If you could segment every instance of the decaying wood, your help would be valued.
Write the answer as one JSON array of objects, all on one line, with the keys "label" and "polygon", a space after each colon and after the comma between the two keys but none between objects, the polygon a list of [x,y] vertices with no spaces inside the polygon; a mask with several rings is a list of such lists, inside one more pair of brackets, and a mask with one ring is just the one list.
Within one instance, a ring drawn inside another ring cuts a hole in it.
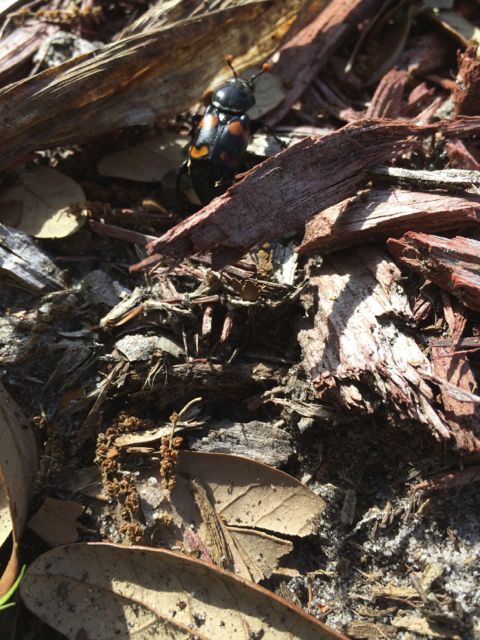
[{"label": "decaying wood", "polygon": [[346,633],[352,638],[356,640],[394,640],[398,635],[397,629],[391,625],[382,623],[377,621],[372,622],[367,620],[356,620],[358,621],[353,621],[346,626]]},{"label": "decaying wood", "polygon": [[99,50],[73,59],[59,66],[3,88],[0,92],[0,123],[2,127],[0,142],[0,167],[7,165],[28,151],[65,144],[78,143],[119,127],[150,123],[161,117],[168,117],[185,111],[215,84],[231,75],[224,64],[225,55],[234,51],[239,70],[267,58],[279,44],[273,33],[284,33],[293,22],[302,0],[285,3],[281,0],[256,0],[242,5],[129,37],[107,45]]},{"label": "decaying wood", "polygon": [[273,424],[257,421],[253,421],[246,423],[235,423],[229,420],[223,420],[217,423],[208,425],[208,433],[204,435],[193,434],[189,438],[190,449],[194,450],[218,453],[227,453],[245,456],[262,463],[275,467],[279,467],[286,464],[293,451],[291,436],[284,430]]},{"label": "decaying wood", "polygon": [[391,158],[416,144],[409,137],[424,130],[401,121],[361,121],[319,138],[310,137],[269,158],[249,172],[244,179],[192,216],[174,227],[148,246],[153,261],[157,252],[180,257],[221,248],[223,253],[218,258],[218,266],[236,260],[256,244],[281,237],[301,229],[307,220],[316,213],[356,193],[366,180],[366,170],[386,158]]},{"label": "decaying wood", "polygon": [[312,324],[300,330],[298,337],[312,381],[320,396],[346,408],[370,414],[382,413],[396,425],[410,425],[417,422],[427,425],[438,439],[449,439],[451,434],[448,425],[434,407],[434,394],[421,375],[422,370],[431,371],[430,364],[414,340],[399,328],[399,319],[411,320],[411,313],[405,293],[399,284],[400,272],[393,262],[377,248],[362,247],[330,256],[321,269],[312,269],[310,279],[312,290],[310,297],[304,297],[305,308],[317,308]]},{"label": "decaying wood", "polygon": [[408,232],[400,240],[388,239],[388,245],[389,249],[396,259],[424,276],[461,300],[463,305],[480,312],[480,242],[469,238],[457,237],[450,239],[437,236],[413,232]]},{"label": "decaying wood", "polygon": [[465,51],[459,55],[459,69],[456,79],[456,87],[453,94],[456,114],[469,115],[478,115],[479,111],[480,91],[480,60],[478,59],[475,46],[471,46]]},{"label": "decaying wood", "polygon": [[435,375],[449,383],[440,385],[440,390],[444,407],[444,414],[451,428],[458,449],[469,452],[474,452],[480,450],[480,398],[477,396],[470,399],[459,397],[458,388],[473,396],[477,386],[469,359],[469,353],[459,347],[468,322],[468,315],[465,308],[456,300],[442,291],[443,310],[450,337],[450,341],[440,338],[430,339],[430,357]]},{"label": "decaying wood", "polygon": [[459,488],[470,485],[475,482],[480,482],[480,466],[476,465],[465,469],[445,474],[441,474],[414,486],[413,488],[415,491],[422,490],[437,490]]},{"label": "decaying wood", "polygon": [[372,170],[372,174],[379,177],[384,177],[403,184],[422,185],[432,188],[445,189],[449,188],[458,189],[458,187],[463,187],[480,186],[480,172],[460,169],[426,170],[413,170],[400,167],[378,166]]},{"label": "decaying wood", "polygon": [[463,141],[454,139],[448,141],[445,146],[446,151],[449,159],[449,165],[453,168],[472,170],[479,171],[480,169],[480,164],[468,150]]},{"label": "decaying wood", "polygon": [[431,31],[416,36],[412,35],[409,38],[409,46],[403,51],[399,62],[402,68],[406,69],[410,75],[421,78],[439,69],[443,69],[450,60],[451,52],[451,48],[448,41],[441,32]]},{"label": "decaying wood", "polygon": [[480,130],[480,116],[463,116],[451,121],[447,120],[439,124],[444,135],[449,138],[466,138],[472,135],[477,135]]},{"label": "decaying wood", "polygon": [[[449,393],[448,387],[442,386],[441,390],[445,416],[451,428],[453,436],[459,449],[472,452],[480,450],[480,405],[466,401],[461,402],[453,394]],[[435,374],[456,386],[469,392],[475,392],[477,384],[466,353],[455,353],[454,348],[436,345],[435,341],[430,341],[431,359]]]},{"label": "decaying wood", "polygon": [[400,189],[385,189],[375,188],[342,201],[316,215],[307,223],[303,240],[298,251],[305,254],[316,252],[323,254],[343,248],[377,240],[384,240],[390,237],[398,237],[410,230],[428,232],[445,231],[467,226],[480,225],[480,197],[469,193],[455,196],[440,192],[409,191]]},{"label": "decaying wood", "polygon": [[200,4],[194,0],[176,0],[167,3],[163,0],[158,0],[152,4],[148,10],[144,12],[131,24],[126,27],[122,32],[120,37],[125,37],[161,27],[162,26],[193,17],[194,14],[203,13],[209,9],[204,2]]},{"label": "decaying wood", "polygon": [[234,560],[228,543],[226,539],[224,526],[219,516],[216,512],[209,499],[205,489],[194,477],[190,481],[194,498],[200,512],[203,521],[206,527],[207,538],[208,542],[207,546],[212,559],[215,564],[229,570],[233,570],[234,564]]},{"label": "decaying wood", "polygon": [[64,288],[62,273],[57,267],[28,234],[6,226],[0,223],[0,273],[13,279],[34,292],[44,292]]},{"label": "decaying wood", "polygon": [[408,96],[406,105],[402,113],[405,117],[414,117],[427,108],[435,101],[435,90],[424,82],[418,84],[413,88]]},{"label": "decaying wood", "polygon": [[326,63],[334,52],[357,25],[380,9],[383,3],[378,0],[331,0],[322,12],[310,23],[289,39],[282,48],[279,61],[274,68],[275,73],[281,77],[285,86],[290,88],[281,104],[268,118],[268,123],[274,123],[278,121],[285,115]]},{"label": "decaying wood", "polygon": [[401,115],[403,94],[407,83],[409,79],[409,73],[403,70],[393,69],[384,75],[377,88],[374,94],[367,110],[366,117],[371,118],[397,118]]}]

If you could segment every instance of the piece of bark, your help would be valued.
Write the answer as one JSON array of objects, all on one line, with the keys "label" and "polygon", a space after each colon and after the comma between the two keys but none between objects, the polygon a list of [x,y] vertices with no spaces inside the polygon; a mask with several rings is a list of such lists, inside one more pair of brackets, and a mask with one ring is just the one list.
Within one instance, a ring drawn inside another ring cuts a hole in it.
[{"label": "piece of bark", "polygon": [[277,33],[284,33],[295,18],[302,0],[295,0],[285,3],[281,0],[256,0],[222,11],[215,11],[193,19],[125,38],[0,90],[0,123],[2,130],[0,141],[0,167],[7,165],[31,150],[81,142],[120,127],[151,123],[161,117],[167,118],[186,110],[221,81],[232,76],[224,62],[225,56],[233,50],[236,54],[236,67],[238,71],[270,56],[278,45]]},{"label": "piece of bark", "polygon": [[459,68],[456,79],[456,87],[453,93],[453,97],[455,105],[455,111],[456,115],[476,115],[480,113],[480,61],[477,55],[475,46],[470,46],[464,52],[459,54]]},{"label": "piece of bark", "polygon": [[480,224],[480,196],[468,193],[456,196],[438,192],[409,191],[395,188],[389,189],[376,188],[344,200],[314,216],[306,225],[304,238],[298,249],[299,253],[308,254],[316,253],[325,254],[339,249],[377,240],[384,240],[390,237],[398,237],[409,230],[429,232],[443,231]]},{"label": "piece of bark", "polygon": [[402,101],[405,88],[409,78],[408,72],[397,69],[393,69],[384,75],[376,89],[366,113],[366,118],[399,118],[402,108]]},{"label": "piece of bark", "polygon": [[449,427],[433,405],[435,395],[422,376],[421,371],[431,372],[430,363],[409,333],[400,329],[400,320],[411,321],[412,317],[406,296],[399,284],[401,277],[400,271],[388,257],[375,247],[362,247],[330,256],[320,269],[312,269],[310,276],[312,291],[310,299],[304,296],[304,305],[317,308],[312,323],[299,331],[298,338],[303,351],[305,366],[320,397],[347,409],[369,414],[381,414],[397,425],[411,426],[418,422],[427,425],[438,439],[449,439],[451,435]]},{"label": "piece of bark", "polygon": [[373,622],[362,620],[357,620],[349,623],[346,627],[346,632],[353,640],[394,640],[398,635],[397,629],[391,625],[386,624],[375,621]]},{"label": "piece of bark", "polygon": [[[448,387],[442,386],[441,391],[445,417],[450,426],[458,448],[468,452],[480,451],[480,405],[472,402],[460,401],[449,391]],[[465,353],[456,354],[453,347],[438,346],[434,340],[430,342],[431,352],[431,360],[435,374],[456,386],[469,392],[475,392],[477,384],[469,362],[468,357]]]},{"label": "piece of bark", "polygon": [[388,247],[395,259],[419,273],[456,297],[466,306],[480,312],[480,241],[462,237],[446,238],[414,232],[408,232],[400,239],[388,239]]},{"label": "piece of bark", "polygon": [[348,123],[356,122],[365,117],[365,111],[355,110],[352,105],[352,101],[343,94],[338,86],[334,86],[323,78],[317,77],[314,82],[310,90],[304,95],[303,102],[303,112],[307,111],[307,103],[309,99],[313,101],[312,111],[316,111],[320,110],[343,122]]},{"label": "piece of bark", "polygon": [[244,179],[196,213],[172,228],[146,247],[152,258],[132,268],[140,268],[154,261],[158,252],[181,258],[194,253],[222,249],[223,255],[217,256],[217,267],[236,260],[254,246],[300,230],[308,219],[319,211],[352,195],[365,183],[367,169],[387,158],[391,158],[414,147],[411,136],[424,131],[431,131],[430,127],[422,129],[400,121],[366,121],[343,128],[320,138],[307,138],[266,160],[245,175]]},{"label": "piece of bark", "polygon": [[408,96],[406,104],[402,112],[402,116],[412,118],[416,117],[419,113],[423,112],[430,107],[435,99],[435,89],[429,86],[424,81],[414,87]]},{"label": "piece of bark", "polygon": [[412,487],[413,491],[424,490],[435,490],[458,489],[480,481],[480,466],[477,465],[460,470],[444,474],[437,475]]},{"label": "piece of bark", "polygon": [[270,114],[267,120],[270,125],[279,121],[290,109],[293,104],[297,100],[349,34],[363,21],[376,13],[381,7],[383,2],[376,0],[331,0],[319,15],[311,22],[289,39],[281,49],[280,58],[274,67],[275,74],[282,78],[283,83],[288,89],[282,104]]},{"label": "piece of bark", "polygon": [[257,421],[253,421],[246,423],[235,423],[229,420],[223,420],[217,423],[209,424],[207,435],[200,436],[195,434],[189,437],[189,442],[191,450],[219,453],[226,453],[244,456],[273,467],[279,467],[285,465],[293,452],[292,440],[288,433],[274,424]]},{"label": "piece of bark", "polygon": [[442,34],[435,31],[429,31],[416,37],[409,38],[409,45],[402,53],[399,62],[400,66],[417,77],[422,77],[439,69],[444,69],[449,62],[451,57],[451,47],[449,42]]},{"label": "piece of bark", "polygon": [[463,116],[453,120],[446,120],[439,123],[439,127],[444,135],[448,138],[467,138],[471,136],[476,135],[480,132],[480,117],[474,115],[472,116]]},{"label": "piece of bark", "polygon": [[450,167],[478,171],[480,170],[480,164],[469,151],[465,145],[464,142],[458,139],[448,140],[445,147],[449,160]]},{"label": "piece of bark", "polygon": [[62,273],[58,268],[29,235],[21,231],[6,226],[0,223],[0,272],[19,282],[28,289],[40,293],[64,288]]}]

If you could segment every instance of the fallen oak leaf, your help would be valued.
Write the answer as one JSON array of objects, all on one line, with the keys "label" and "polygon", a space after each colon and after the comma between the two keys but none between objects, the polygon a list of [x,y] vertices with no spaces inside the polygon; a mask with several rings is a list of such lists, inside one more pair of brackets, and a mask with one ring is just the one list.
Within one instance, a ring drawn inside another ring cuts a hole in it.
[{"label": "fallen oak leaf", "polygon": [[0,547],[10,540],[12,541],[10,556],[5,563],[0,564],[0,597],[8,592],[14,583],[18,573],[18,543],[24,526],[30,499],[32,494],[37,462],[37,450],[35,436],[22,415],[19,408],[0,383]]},{"label": "fallen oak leaf", "polygon": [[106,640],[112,638],[157,637],[187,640],[215,640],[219,637],[240,640],[263,637],[273,640],[348,640],[341,633],[337,632],[263,588],[252,584],[204,562],[165,550],[97,543],[80,543],[54,549],[37,558],[29,567],[20,586],[22,598],[28,608],[48,624],[72,640],[85,636],[97,640]]},{"label": "fallen oak leaf", "polygon": [[99,175],[114,177],[143,182],[152,182],[161,181],[169,171],[177,170],[185,158],[185,150],[188,140],[183,136],[168,133],[142,141],[134,146],[103,156],[98,165]]},{"label": "fallen oak leaf", "polygon": [[281,536],[302,538],[315,533],[318,519],[325,508],[325,501],[294,478],[269,466],[241,456],[222,454],[180,451],[175,485],[170,491],[163,488],[158,466],[141,472],[136,484],[142,511],[147,526],[151,527],[163,547],[175,549],[180,547],[190,554],[195,551],[191,544],[191,533],[195,534],[213,563],[233,571],[236,575],[257,581],[269,576],[277,566],[279,558],[291,551],[292,543]]},{"label": "fallen oak leaf", "polygon": [[235,526],[260,528],[275,534],[304,537],[315,532],[316,528],[315,521],[325,508],[325,501],[291,476],[274,468],[241,456],[234,456],[226,454],[179,451],[178,473],[184,476],[200,480],[209,490],[213,498],[213,503],[217,511],[226,524]]},{"label": "fallen oak leaf", "polygon": [[19,183],[6,190],[0,198],[0,221],[4,220],[14,205],[17,214],[14,226],[18,229],[38,238],[61,238],[72,234],[82,227],[86,219],[80,214],[86,202],[85,195],[82,188],[71,178],[52,168],[40,166],[31,171],[22,171],[19,176]]},{"label": "fallen oak leaf", "polygon": [[76,541],[78,540],[78,530],[82,526],[76,521],[84,513],[84,507],[80,503],[69,500],[60,500],[47,497],[42,505],[30,519],[27,524],[28,528],[30,529],[50,546],[53,547]]}]

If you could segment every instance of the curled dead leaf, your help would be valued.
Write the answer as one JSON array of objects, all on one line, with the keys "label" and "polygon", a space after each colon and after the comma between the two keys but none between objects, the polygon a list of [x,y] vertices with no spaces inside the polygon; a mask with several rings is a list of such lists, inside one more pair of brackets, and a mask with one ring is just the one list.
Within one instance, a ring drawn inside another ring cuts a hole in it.
[{"label": "curled dead leaf", "polygon": [[54,549],[41,556],[28,568],[21,586],[22,598],[28,608],[48,624],[72,640],[83,636],[95,640],[105,640],[112,638],[156,638],[216,640],[220,638],[247,640],[254,637],[272,640],[325,640],[345,637],[264,589],[198,560],[164,550],[90,543],[81,543]]},{"label": "curled dead leaf", "polygon": [[61,238],[72,234],[82,227],[85,220],[81,213],[86,201],[85,195],[82,189],[75,181],[58,171],[49,167],[38,167],[31,171],[24,171],[19,176],[19,183],[5,191],[0,198],[0,220],[11,220],[11,211],[15,209],[15,227],[37,238]]},{"label": "curled dead leaf", "polygon": [[181,451],[175,487],[168,491],[164,489],[157,468],[140,474],[137,485],[142,512],[149,531],[161,545],[172,549],[181,546],[187,553],[200,555],[218,566],[234,571],[239,576],[256,581],[269,577],[278,566],[280,558],[292,551],[292,543],[281,536],[302,537],[315,532],[316,520],[324,508],[324,501],[292,477],[271,467],[240,456]]},{"label": "curled dead leaf", "polygon": [[216,510],[226,523],[233,526],[260,528],[275,534],[304,537],[315,532],[315,521],[325,508],[325,501],[294,478],[283,472],[243,457],[223,454],[180,451],[178,473],[187,477],[194,477],[208,487],[213,499]]},{"label": "curled dead leaf", "polygon": [[37,461],[37,449],[35,437],[18,407],[4,387],[0,384],[0,547],[10,540],[12,541],[11,552],[6,564],[0,564],[0,596],[6,593],[15,580],[18,572],[18,542],[24,527],[29,503],[32,493]]},{"label": "curled dead leaf", "polygon": [[188,142],[187,137],[176,134],[165,134],[144,141],[134,146],[104,156],[100,161],[98,167],[99,173],[104,176],[115,177],[144,182],[152,182],[161,181],[170,170],[177,170],[186,156],[184,151]]}]

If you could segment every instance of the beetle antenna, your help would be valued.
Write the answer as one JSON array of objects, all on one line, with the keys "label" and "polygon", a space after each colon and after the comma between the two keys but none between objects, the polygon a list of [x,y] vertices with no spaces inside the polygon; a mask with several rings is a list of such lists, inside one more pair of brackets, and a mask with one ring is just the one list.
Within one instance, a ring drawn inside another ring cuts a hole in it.
[{"label": "beetle antenna", "polygon": [[268,63],[264,63],[262,66],[262,70],[255,74],[249,79],[249,83],[251,84],[260,76],[267,72],[271,69],[271,65]]},{"label": "beetle antenna", "polygon": [[233,56],[232,54],[228,54],[225,59],[226,64],[229,66],[232,72],[235,79],[238,77],[236,72],[233,66]]}]

